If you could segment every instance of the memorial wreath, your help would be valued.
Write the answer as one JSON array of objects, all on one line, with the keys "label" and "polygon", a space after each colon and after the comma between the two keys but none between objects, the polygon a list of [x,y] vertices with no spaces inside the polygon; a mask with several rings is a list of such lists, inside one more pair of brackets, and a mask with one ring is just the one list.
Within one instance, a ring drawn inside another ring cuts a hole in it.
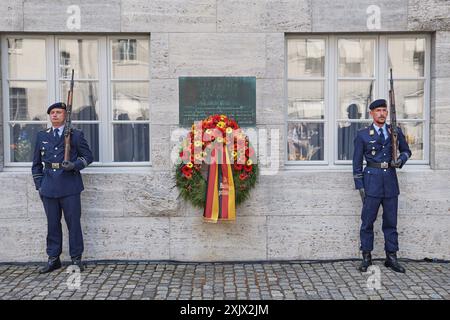
[{"label": "memorial wreath", "polygon": [[255,185],[258,173],[258,169],[255,152],[250,143],[249,139],[235,121],[224,115],[212,115],[203,120],[194,123],[185,140],[183,140],[179,155],[179,159],[175,166],[175,173],[176,185],[179,189],[182,198],[192,203],[196,207],[204,208],[204,218],[206,222],[229,221],[235,220],[235,206],[246,200],[250,196],[250,191]]}]

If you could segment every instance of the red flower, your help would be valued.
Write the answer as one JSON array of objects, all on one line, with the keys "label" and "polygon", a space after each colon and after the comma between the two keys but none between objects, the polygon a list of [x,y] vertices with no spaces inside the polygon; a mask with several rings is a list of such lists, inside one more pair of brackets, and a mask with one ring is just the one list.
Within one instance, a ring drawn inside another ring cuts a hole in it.
[{"label": "red flower", "polygon": [[243,165],[241,164],[234,164],[234,166],[235,170],[240,171],[243,169]]},{"label": "red flower", "polygon": [[190,168],[186,165],[184,165],[181,169],[182,172],[185,177],[189,179],[192,177],[192,168]]},{"label": "red flower", "polygon": [[246,157],[248,157],[249,158],[253,156],[254,154],[255,153],[253,148],[248,147],[248,149],[247,147],[245,153]]},{"label": "red flower", "polygon": [[248,178],[248,175],[246,173],[242,173],[239,175],[239,179],[242,180],[244,180]]},{"label": "red flower", "polygon": [[245,165],[244,168],[245,171],[248,172],[252,172],[252,165],[248,166],[249,165]]}]

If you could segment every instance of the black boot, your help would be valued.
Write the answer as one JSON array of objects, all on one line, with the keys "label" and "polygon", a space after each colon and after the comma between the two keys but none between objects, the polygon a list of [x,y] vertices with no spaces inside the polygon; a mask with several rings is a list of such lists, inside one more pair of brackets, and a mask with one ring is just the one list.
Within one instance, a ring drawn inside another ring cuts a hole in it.
[{"label": "black boot", "polygon": [[359,267],[359,271],[363,272],[367,272],[368,267],[371,265],[372,265],[372,260],[371,253],[370,251],[366,252],[363,251],[362,254],[363,258],[361,263]]},{"label": "black boot", "polygon": [[393,271],[401,273],[405,273],[406,270],[398,263],[396,252],[386,252],[386,258],[385,263],[384,265],[388,268],[392,269]]},{"label": "black boot", "polygon": [[47,273],[48,273],[57,269],[61,268],[61,262],[58,255],[58,257],[49,257],[48,260],[47,265],[38,271],[42,274]]},{"label": "black boot", "polygon": [[78,257],[72,257],[72,265],[78,266],[80,270],[80,272],[84,271],[84,267],[81,259],[81,256],[76,256]]}]

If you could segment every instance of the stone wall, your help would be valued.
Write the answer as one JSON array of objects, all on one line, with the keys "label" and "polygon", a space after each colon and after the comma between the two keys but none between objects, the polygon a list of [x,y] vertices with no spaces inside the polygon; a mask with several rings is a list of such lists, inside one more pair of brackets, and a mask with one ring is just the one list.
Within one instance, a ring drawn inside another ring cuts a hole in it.
[{"label": "stone wall", "polygon": [[[39,32],[43,33],[74,32],[66,28],[67,6],[78,4],[82,15],[80,34],[118,32],[151,34],[150,98],[151,114],[151,168],[144,170],[87,169],[84,173],[86,190],[82,194],[85,259],[160,259],[212,261],[218,260],[319,259],[357,257],[361,205],[358,193],[354,190],[351,169],[347,167],[336,170],[301,169],[284,166],[285,152],[284,122],[285,76],[284,44],[285,34],[319,32],[432,32],[432,48],[430,138],[430,168],[408,166],[400,172],[401,191],[399,211],[400,256],[414,258],[432,257],[450,259],[450,90],[450,2],[443,0],[362,0],[261,0],[257,1],[235,0],[98,0],[76,1],[0,0],[0,32]],[[280,170],[276,175],[262,175],[250,199],[238,208],[236,224],[206,224],[202,222],[202,213],[177,198],[178,192],[173,185],[169,152],[176,143],[170,141],[170,133],[178,124],[178,76],[255,76],[257,96],[257,128],[280,130]],[[42,205],[35,190],[29,170],[4,168],[0,175],[0,261],[36,261],[45,258],[46,223]],[[381,29],[367,30],[367,7],[374,4],[381,9]],[[376,227],[376,257],[383,254],[383,237],[379,218]],[[63,255],[68,258],[68,243],[66,234]],[[2,160],[3,139],[0,139]]]}]

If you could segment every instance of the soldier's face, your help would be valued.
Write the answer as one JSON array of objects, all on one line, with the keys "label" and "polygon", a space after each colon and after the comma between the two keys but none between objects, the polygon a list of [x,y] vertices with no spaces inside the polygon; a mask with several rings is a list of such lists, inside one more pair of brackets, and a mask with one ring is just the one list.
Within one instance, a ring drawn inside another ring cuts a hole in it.
[{"label": "soldier's face", "polygon": [[67,112],[63,109],[57,108],[50,110],[50,121],[51,119],[52,126],[57,127],[61,126],[64,124],[65,118],[65,112]]},{"label": "soldier's face", "polygon": [[387,114],[388,116],[388,111],[386,107],[379,107],[370,111],[370,113],[375,123],[382,125],[386,122]]}]

